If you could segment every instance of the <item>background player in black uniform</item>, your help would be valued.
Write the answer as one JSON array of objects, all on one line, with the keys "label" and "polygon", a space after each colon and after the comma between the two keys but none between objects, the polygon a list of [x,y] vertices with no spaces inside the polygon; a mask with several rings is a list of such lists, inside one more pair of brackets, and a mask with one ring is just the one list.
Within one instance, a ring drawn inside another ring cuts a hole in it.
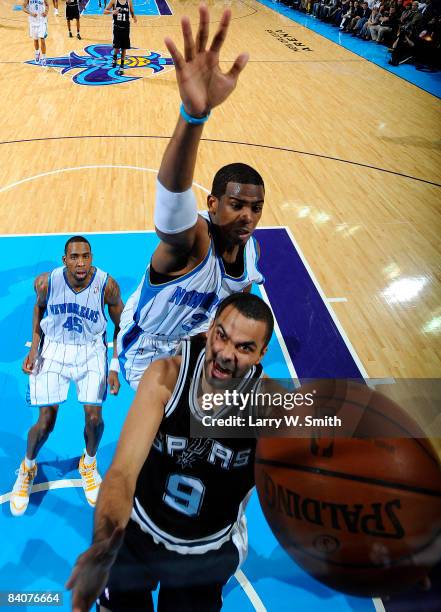
[{"label": "background player in black uniform", "polygon": [[[222,606],[222,588],[246,557],[247,537],[243,511],[254,483],[253,471],[255,440],[251,438],[220,439],[192,438],[190,434],[190,419],[201,420],[204,415],[201,399],[204,393],[218,393],[238,380],[243,393],[251,392],[261,378],[262,369],[260,364],[273,330],[273,318],[270,308],[257,296],[237,292],[221,302],[205,342],[197,337],[184,341],[181,355],[153,362],[144,374],[124,426],[113,463],[101,486],[95,518],[94,543],[78,560],[68,585],[73,591],[73,611],[85,612],[100,593],[101,610],[116,612],[153,610],[151,592],[160,583],[159,610],[187,612],[220,610]],[[214,416],[226,411],[223,407],[216,410]]]},{"label": "background player in black uniform", "polygon": [[69,34],[69,37],[73,37],[71,30],[71,22],[74,18],[76,20],[77,38],[81,41],[80,28],[80,21],[79,4],[79,0],[66,0],[66,17]]},{"label": "background player in black uniform", "polygon": [[113,15],[113,43],[114,53],[112,66],[116,68],[118,49],[121,53],[121,57],[119,74],[122,75],[124,72],[124,62],[127,49],[131,48],[130,39],[130,14],[136,24],[137,21],[131,0],[110,0],[103,13]]}]

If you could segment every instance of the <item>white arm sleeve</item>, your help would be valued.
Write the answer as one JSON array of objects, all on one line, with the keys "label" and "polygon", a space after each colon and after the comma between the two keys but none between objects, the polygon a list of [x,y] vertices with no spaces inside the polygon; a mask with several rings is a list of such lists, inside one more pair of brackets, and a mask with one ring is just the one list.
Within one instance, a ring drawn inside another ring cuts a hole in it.
[{"label": "white arm sleeve", "polygon": [[167,190],[157,179],[156,184],[156,197],[154,213],[154,222],[157,229],[164,234],[174,234],[182,232],[189,229],[195,225],[197,221],[197,209],[195,196],[191,188],[183,192],[177,193]]}]

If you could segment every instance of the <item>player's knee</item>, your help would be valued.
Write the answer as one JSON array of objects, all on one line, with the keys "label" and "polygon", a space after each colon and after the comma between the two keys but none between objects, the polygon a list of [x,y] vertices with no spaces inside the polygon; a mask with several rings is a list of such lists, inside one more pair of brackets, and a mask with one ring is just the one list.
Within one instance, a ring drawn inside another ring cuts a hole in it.
[{"label": "player's knee", "polygon": [[101,415],[99,414],[94,413],[90,413],[86,415],[86,427],[93,429],[98,429],[103,427],[104,423]]},{"label": "player's knee", "polygon": [[49,408],[42,408],[40,412],[40,416],[37,424],[39,433],[42,437],[47,435],[51,433],[55,427],[56,417],[56,413],[53,409]]}]

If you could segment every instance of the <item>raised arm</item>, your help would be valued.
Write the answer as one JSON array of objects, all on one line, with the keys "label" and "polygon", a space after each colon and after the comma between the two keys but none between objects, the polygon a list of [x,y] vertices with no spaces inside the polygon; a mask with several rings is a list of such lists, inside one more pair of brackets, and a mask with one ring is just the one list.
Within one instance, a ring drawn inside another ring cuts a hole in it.
[{"label": "raised arm", "polygon": [[152,263],[157,272],[168,273],[182,269],[191,257],[198,259],[207,251],[209,240],[206,223],[198,218],[195,198],[191,191],[197,154],[204,123],[212,110],[227,99],[236,86],[239,75],[247,63],[248,56],[245,52],[238,56],[228,73],[222,73],[219,66],[219,54],[226,37],[231,17],[230,10],[225,10],[211,44],[207,49],[209,34],[209,11],[203,3],[199,8],[199,24],[197,33],[194,39],[189,17],[183,17],[181,23],[184,46],[183,55],[178,49],[174,41],[170,37],[165,38],[165,43],[174,61],[177,81],[182,102],[181,111],[175,130],[163,156],[158,176],[155,216],[156,231],[162,242],[153,256]]},{"label": "raised arm", "polygon": [[121,298],[119,284],[109,275],[106,286],[104,298],[104,301],[107,305],[110,318],[114,324],[113,345],[113,355],[109,369],[108,382],[110,389],[110,393],[113,395],[117,395],[120,389],[120,385],[118,377],[119,365],[117,354],[117,336],[119,332],[120,317],[124,308],[124,305]]},{"label": "raised arm", "polygon": [[36,293],[36,300],[33,311],[32,326],[32,335],[31,348],[22,365],[22,369],[26,374],[30,374],[34,367],[41,339],[41,329],[40,324],[45,312],[47,304],[48,283],[49,273],[43,273],[36,278],[34,284],[34,289]]},{"label": "raised arm", "polygon": [[140,470],[148,455],[153,441],[162,420],[165,407],[170,397],[178,376],[180,357],[159,360],[151,364],[144,374],[122,430],[113,462],[101,485],[95,513],[93,545],[78,558],[66,588],[72,589],[72,607],[74,612],[87,612],[106,584],[110,569],[115,560],[123,539],[125,529],[131,514],[136,483]]}]

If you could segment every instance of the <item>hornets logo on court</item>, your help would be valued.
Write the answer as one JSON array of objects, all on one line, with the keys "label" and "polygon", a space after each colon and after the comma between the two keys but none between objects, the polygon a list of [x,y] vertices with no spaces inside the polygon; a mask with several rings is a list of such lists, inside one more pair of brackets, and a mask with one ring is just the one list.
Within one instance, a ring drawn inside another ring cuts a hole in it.
[{"label": "hornets logo on court", "polygon": [[[89,86],[112,85],[137,80],[142,77],[136,76],[119,75],[120,65],[112,68],[113,50],[111,45],[100,45],[96,44],[87,46],[84,50],[87,55],[83,56],[78,55],[73,51],[67,56],[47,58],[47,67],[61,68],[61,75],[73,70],[80,70],[71,78],[76,84]],[[152,52],[148,55],[129,55],[125,57],[124,70],[139,68],[150,68],[155,73],[162,71],[164,67],[173,65],[173,59],[164,57],[156,52]],[[38,65],[37,61],[33,60],[24,63]]]}]

